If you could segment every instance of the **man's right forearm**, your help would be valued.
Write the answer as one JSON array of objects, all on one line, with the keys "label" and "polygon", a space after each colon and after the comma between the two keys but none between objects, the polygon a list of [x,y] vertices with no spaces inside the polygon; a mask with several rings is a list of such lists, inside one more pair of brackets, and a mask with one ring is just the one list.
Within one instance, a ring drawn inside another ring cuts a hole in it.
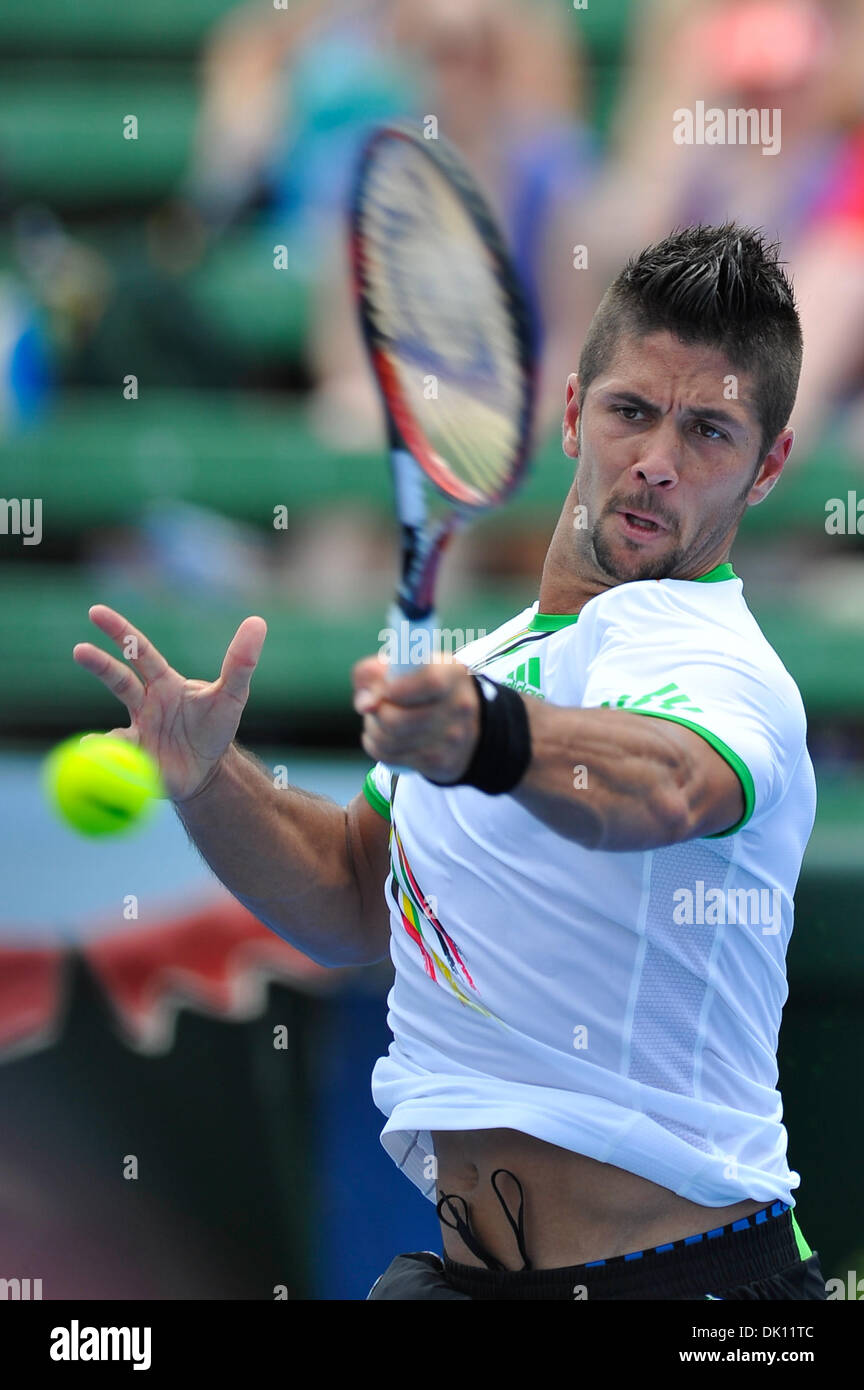
[{"label": "man's right forearm", "polygon": [[175,806],[187,832],[214,873],[257,918],[315,960],[330,965],[361,963],[369,958],[360,889],[352,860],[345,809],[328,799],[296,787],[277,789],[268,770],[249,754],[232,743],[203,789]]}]

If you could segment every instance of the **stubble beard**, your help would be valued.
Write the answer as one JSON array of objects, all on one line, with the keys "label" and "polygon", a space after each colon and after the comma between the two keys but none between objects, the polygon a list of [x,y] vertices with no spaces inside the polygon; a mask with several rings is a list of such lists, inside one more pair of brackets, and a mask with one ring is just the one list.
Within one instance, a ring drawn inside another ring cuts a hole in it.
[{"label": "stubble beard", "polygon": [[[640,557],[638,543],[622,537],[618,548],[604,535],[603,522],[617,514],[613,511],[602,516],[591,531],[590,540],[595,562],[603,574],[621,582],[658,579],[670,577],[683,569],[690,558],[690,554],[678,544],[664,554]],[[706,538],[700,548],[703,553],[709,553],[731,531],[736,531],[746,509],[745,500],[753,483],[749,483],[732,505],[728,516]],[[658,513],[658,519],[672,528],[673,521]],[[636,563],[622,563],[622,546],[624,556],[630,555]],[[643,510],[637,503],[636,510]]]},{"label": "stubble beard", "polygon": [[683,551],[677,546],[671,551],[655,556],[639,555],[637,544],[624,538],[620,543],[625,555],[629,553],[634,563],[622,563],[621,547],[616,547],[608,541],[602,530],[603,519],[594,528],[591,535],[591,544],[595,562],[603,574],[620,582],[666,578],[679,567],[683,558]]},{"label": "stubble beard", "polygon": [[[626,572],[622,571],[620,556],[616,561],[614,545],[603,535],[602,527],[604,522],[616,514],[617,508],[603,514],[589,533],[585,533],[595,565],[600,573],[619,582],[667,578],[684,566],[688,553],[679,545],[664,555],[643,557],[641,565],[628,566]],[[736,531],[747,508],[745,502],[761,466],[761,459],[751,478],[730,508],[729,518],[714,530],[703,546],[708,551],[732,529]],[[622,536],[621,543],[627,552],[638,558],[638,544]],[[580,418],[577,427],[577,458],[582,458],[582,423]],[[658,519],[670,527],[677,526],[677,520],[658,514]],[[637,502],[634,509],[652,511]],[[617,506],[626,506],[626,501]]]}]

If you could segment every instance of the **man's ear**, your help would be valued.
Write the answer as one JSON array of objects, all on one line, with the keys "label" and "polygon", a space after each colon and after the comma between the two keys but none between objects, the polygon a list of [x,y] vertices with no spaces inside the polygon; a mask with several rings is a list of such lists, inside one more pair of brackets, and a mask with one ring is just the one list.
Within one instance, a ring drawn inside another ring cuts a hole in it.
[{"label": "man's ear", "polygon": [[762,502],[778,481],[790,452],[794,441],[794,431],[787,427],[778,435],[774,445],[763,461],[747,497],[747,506],[757,505]]},{"label": "man's ear", "polygon": [[574,458],[578,457],[579,450],[578,433],[578,422],[580,413],[578,401],[578,373],[571,373],[567,381],[562,444],[563,450],[569,457]]}]

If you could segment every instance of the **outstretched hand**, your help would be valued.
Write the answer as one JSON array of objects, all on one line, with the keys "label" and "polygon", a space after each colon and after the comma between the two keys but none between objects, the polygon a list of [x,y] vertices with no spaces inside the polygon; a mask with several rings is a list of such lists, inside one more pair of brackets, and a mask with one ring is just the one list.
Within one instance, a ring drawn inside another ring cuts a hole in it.
[{"label": "outstretched hand", "polygon": [[99,679],[125,706],[130,716],[130,726],[111,730],[111,734],[141,746],[157,761],[168,797],[180,802],[198,793],[215,774],[220,761],[235,736],[267,631],[263,618],[248,616],[240,625],[227,650],[218,679],[211,682],[187,678],[172,668],[148,638],[116,611],[102,604],[89,609],[90,620],[120,648],[129,665],[88,642],[77,644],[72,651],[76,663]]}]

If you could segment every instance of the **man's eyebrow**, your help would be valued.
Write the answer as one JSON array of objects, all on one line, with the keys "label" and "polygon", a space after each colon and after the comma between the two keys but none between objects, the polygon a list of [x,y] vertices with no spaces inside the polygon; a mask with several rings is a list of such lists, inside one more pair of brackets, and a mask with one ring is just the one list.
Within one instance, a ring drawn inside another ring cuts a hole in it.
[{"label": "man's eyebrow", "polygon": [[[738,417],[718,406],[696,406],[687,408],[684,413],[689,418],[709,418],[723,423],[734,429],[747,430],[747,424]],[[629,390],[611,387],[604,390],[603,395],[611,397],[645,411],[658,412],[658,405]]]}]

